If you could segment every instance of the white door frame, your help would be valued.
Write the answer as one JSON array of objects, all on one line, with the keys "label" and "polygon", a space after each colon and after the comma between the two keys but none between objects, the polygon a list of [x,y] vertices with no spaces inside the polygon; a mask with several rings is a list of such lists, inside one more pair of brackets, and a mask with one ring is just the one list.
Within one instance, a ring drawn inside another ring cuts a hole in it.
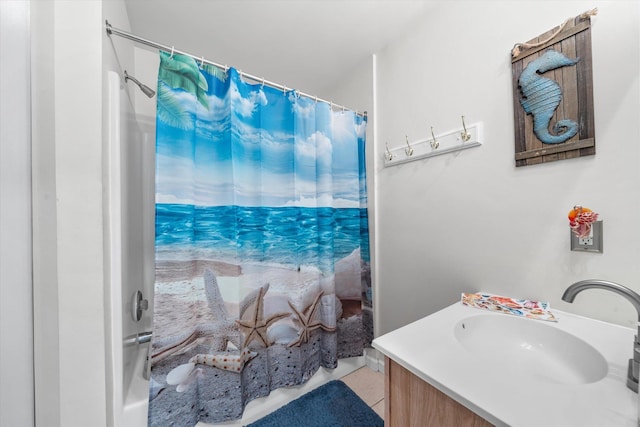
[{"label": "white door frame", "polygon": [[0,5],[0,350],[0,426],[34,426],[33,308],[32,254],[31,161],[30,43],[30,2],[1,0]]}]

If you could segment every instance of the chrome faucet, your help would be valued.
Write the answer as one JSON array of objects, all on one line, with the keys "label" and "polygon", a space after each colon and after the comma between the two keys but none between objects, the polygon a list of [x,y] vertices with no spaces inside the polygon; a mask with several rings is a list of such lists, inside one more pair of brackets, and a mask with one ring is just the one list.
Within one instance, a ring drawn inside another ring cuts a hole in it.
[{"label": "chrome faucet", "polygon": [[633,358],[629,360],[627,376],[627,387],[638,393],[638,380],[640,373],[640,344],[639,340],[640,332],[640,295],[628,288],[619,284],[609,281],[594,279],[590,279],[577,282],[569,286],[565,291],[561,299],[572,304],[576,295],[586,289],[605,289],[621,295],[629,300],[635,308],[638,314],[638,332],[635,336]]}]

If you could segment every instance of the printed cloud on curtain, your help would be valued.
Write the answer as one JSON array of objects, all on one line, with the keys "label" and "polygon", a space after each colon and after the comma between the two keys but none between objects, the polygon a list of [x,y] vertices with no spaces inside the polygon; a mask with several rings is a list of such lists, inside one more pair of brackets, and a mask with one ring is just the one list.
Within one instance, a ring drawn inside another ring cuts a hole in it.
[{"label": "printed cloud on curtain", "polygon": [[245,83],[233,67],[226,72],[184,56],[161,54],[158,84],[156,171],[156,275],[149,419],[149,425],[194,425],[199,421],[214,423],[240,418],[246,403],[277,388],[306,382],[320,367],[335,368],[339,358],[360,356],[373,337],[368,223],[364,150],[366,119],[350,111],[333,111],[328,104],[259,84]]}]

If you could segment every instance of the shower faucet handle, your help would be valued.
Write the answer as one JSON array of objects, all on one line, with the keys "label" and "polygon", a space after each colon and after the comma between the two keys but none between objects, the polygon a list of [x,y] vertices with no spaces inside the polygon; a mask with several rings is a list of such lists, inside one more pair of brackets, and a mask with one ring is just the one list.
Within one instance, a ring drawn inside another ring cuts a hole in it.
[{"label": "shower faucet handle", "polygon": [[143,311],[146,311],[149,307],[149,303],[147,299],[144,299],[142,292],[138,290],[133,294],[132,307],[132,316],[134,321],[139,322],[142,317]]}]

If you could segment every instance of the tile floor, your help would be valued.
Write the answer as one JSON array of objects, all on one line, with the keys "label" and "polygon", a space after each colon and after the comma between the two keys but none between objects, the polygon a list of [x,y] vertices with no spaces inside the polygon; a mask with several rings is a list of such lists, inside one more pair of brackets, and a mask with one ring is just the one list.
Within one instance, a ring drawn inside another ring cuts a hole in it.
[{"label": "tile floor", "polygon": [[365,366],[341,378],[342,381],[348,386],[384,420],[384,374],[373,370]]}]

